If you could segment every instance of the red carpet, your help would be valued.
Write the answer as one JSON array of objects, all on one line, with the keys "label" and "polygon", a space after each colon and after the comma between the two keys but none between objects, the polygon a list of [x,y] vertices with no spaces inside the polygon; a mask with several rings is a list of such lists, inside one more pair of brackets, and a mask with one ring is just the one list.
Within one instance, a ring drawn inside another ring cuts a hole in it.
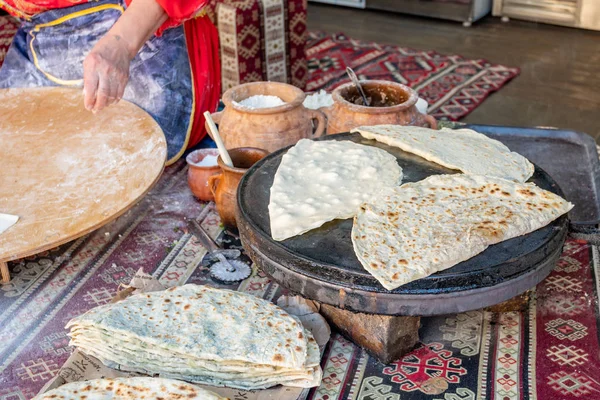
[{"label": "red carpet", "polygon": [[429,113],[441,120],[457,121],[475,109],[492,93],[503,87],[506,83],[519,74],[519,69],[493,64],[481,59],[476,60],[466,59],[457,55],[444,55],[431,51],[423,51],[351,39],[343,34],[331,34],[319,32],[310,32],[307,51],[309,72],[309,80],[307,91],[322,89],[330,90],[348,81],[345,71],[346,66],[352,67],[360,78],[391,80],[405,84],[416,90],[430,104]]}]

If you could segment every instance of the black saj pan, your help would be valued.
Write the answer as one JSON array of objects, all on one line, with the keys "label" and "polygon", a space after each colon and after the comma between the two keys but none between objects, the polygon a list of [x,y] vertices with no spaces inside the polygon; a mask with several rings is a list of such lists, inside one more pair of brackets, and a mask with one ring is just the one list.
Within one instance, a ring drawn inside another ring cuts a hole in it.
[{"label": "black saj pan", "polygon": [[[461,312],[478,309],[503,302],[535,286],[551,272],[560,256],[568,230],[568,216],[563,216],[537,231],[493,245],[478,255],[453,267],[402,286],[392,291],[387,290],[363,268],[355,255],[351,240],[352,220],[334,220],[319,228],[281,242],[274,241],[271,236],[268,207],[273,180],[286,148],[272,154],[255,164],[241,180],[238,190],[238,226],[244,247],[254,262],[280,285],[307,298],[349,310],[374,314],[426,316]],[[394,147],[363,138],[358,134],[345,133],[325,137],[317,140],[346,140],[383,149],[396,156],[404,174],[403,183],[419,181],[432,175],[459,173]],[[529,181],[542,188],[562,196],[562,191],[549,175],[536,166],[535,173]]]}]

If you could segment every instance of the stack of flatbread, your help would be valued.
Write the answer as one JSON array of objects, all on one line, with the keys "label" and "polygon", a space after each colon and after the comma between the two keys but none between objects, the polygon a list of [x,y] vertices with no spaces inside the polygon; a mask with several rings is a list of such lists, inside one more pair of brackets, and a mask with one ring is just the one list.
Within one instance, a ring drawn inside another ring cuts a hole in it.
[{"label": "stack of flatbread", "polygon": [[525,182],[533,175],[534,169],[533,164],[520,154],[513,152],[500,142],[475,131],[467,129],[460,129],[454,130],[446,128],[435,130],[421,127],[389,125],[378,125],[357,128],[352,131],[357,132],[367,139],[373,139],[378,141],[414,154],[451,169],[456,169],[468,174],[491,176],[519,182]]},{"label": "stack of flatbread", "polygon": [[281,241],[319,227],[329,221],[336,219],[347,219],[353,217],[361,204],[372,196],[385,188],[400,185],[402,178],[402,170],[395,157],[384,150],[347,141],[314,141],[302,139],[284,155],[274,178],[274,182],[271,188],[269,206],[271,233],[274,240]]},{"label": "stack of flatbread", "polygon": [[95,308],[69,322],[71,345],[99,359],[106,365],[112,368],[205,384],[250,390],[266,388],[280,384],[297,387],[313,387],[319,385],[322,374],[320,367],[320,350],[311,333],[303,328],[301,322],[274,304],[247,294],[197,285],[185,285],[163,291],[134,295],[120,302]]},{"label": "stack of flatbread", "polygon": [[386,189],[363,205],[354,220],[352,239],[356,255],[363,266],[389,291],[402,285],[451,267],[482,252],[490,245],[532,232],[545,226],[571,209],[573,205],[559,196],[538,187],[532,183],[519,183],[489,176],[459,174],[432,176],[420,182],[408,183],[396,188]]},{"label": "stack of flatbread", "polygon": [[136,377],[132,378],[99,379],[69,383],[35,397],[34,400],[79,400],[83,399],[100,400],[130,400],[134,399],[141,400],[178,399],[201,400],[229,400],[214,393],[180,381],[167,379],[144,377]]}]

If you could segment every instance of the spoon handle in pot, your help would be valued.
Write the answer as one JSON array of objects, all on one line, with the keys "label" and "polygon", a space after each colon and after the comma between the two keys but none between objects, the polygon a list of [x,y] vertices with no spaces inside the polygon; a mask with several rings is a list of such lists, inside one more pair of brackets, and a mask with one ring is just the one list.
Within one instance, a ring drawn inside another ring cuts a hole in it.
[{"label": "spoon handle in pot", "polygon": [[358,78],[353,70],[349,67],[348,68],[347,66],[346,71],[350,78],[358,89],[363,99],[365,106],[370,106],[369,102],[363,89]]}]

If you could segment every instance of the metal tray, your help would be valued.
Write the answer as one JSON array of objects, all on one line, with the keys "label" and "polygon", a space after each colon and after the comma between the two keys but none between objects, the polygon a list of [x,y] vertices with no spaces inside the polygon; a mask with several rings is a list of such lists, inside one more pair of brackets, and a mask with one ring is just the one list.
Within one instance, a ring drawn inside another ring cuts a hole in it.
[{"label": "metal tray", "polygon": [[[361,265],[355,255],[350,238],[352,220],[336,220],[301,235],[278,243],[271,238],[268,208],[271,185],[286,148],[266,157],[253,166],[242,179],[238,188],[238,227],[246,252],[265,272],[282,285],[309,298],[339,307],[363,312],[392,315],[435,315],[476,309],[498,303],[513,297],[537,284],[549,274],[560,254],[568,229],[568,221],[566,215],[534,232],[491,246],[480,254],[451,268],[402,286],[392,291],[385,290]],[[404,173],[403,182],[419,181],[431,175],[456,172],[394,147],[363,138],[358,134],[339,134],[316,140],[347,140],[384,149],[395,156]],[[532,181],[542,188],[562,195],[561,190],[548,174],[537,166]]]},{"label": "metal tray", "polygon": [[592,137],[586,134],[572,131],[554,129],[509,127],[485,125],[461,125],[455,124],[447,124],[451,127],[472,129],[500,141],[512,150],[524,156],[547,172],[559,185],[564,192],[566,199],[572,202],[575,206],[569,215],[571,224],[575,231],[590,226],[597,226],[600,222],[600,164],[596,143]]}]

